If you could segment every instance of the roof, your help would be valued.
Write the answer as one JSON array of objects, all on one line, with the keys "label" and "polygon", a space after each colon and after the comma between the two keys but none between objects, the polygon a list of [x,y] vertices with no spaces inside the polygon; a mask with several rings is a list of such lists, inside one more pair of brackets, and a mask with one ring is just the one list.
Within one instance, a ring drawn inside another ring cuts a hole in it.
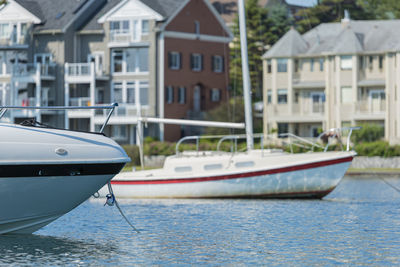
[{"label": "roof", "polygon": [[[288,38],[287,35],[292,31],[291,35],[294,35],[293,31],[298,32],[292,29],[286,34],[268,51],[264,55],[265,58],[313,55],[317,56],[323,54],[352,54],[400,51],[400,33],[398,30],[400,27],[400,20],[361,20],[359,21],[351,20],[337,23],[324,23],[301,35],[301,39],[308,44],[308,48],[304,49],[300,48],[294,51],[293,47],[299,44],[299,38]],[[289,53],[288,49],[292,49]]]},{"label": "roof", "polygon": [[31,13],[37,17],[43,22],[45,22],[45,17],[40,6],[37,2],[28,0],[15,0],[15,2],[16,2],[25,8]]},{"label": "roof", "polygon": [[263,57],[269,58],[270,57],[291,57],[300,54],[304,53],[308,50],[309,46],[308,44],[297,31],[292,27],[282,38],[278,40],[278,41],[270,50],[265,53]]},{"label": "roof", "polygon": [[[167,18],[173,14],[184,2],[183,0],[138,0],[165,18]],[[90,19],[88,23],[83,27],[83,31],[101,30],[103,29],[102,25],[97,22],[102,16],[121,3],[126,0],[107,0],[106,3],[94,17]]]}]

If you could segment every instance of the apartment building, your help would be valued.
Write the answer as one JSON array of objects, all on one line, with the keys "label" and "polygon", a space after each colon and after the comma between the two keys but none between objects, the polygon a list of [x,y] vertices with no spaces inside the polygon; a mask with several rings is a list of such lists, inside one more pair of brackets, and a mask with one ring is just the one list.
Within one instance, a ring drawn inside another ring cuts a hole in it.
[{"label": "apartment building", "polygon": [[[0,6],[0,105],[20,105],[25,106],[62,105],[63,92],[58,89],[63,88],[63,72],[61,66],[72,57],[73,52],[72,47],[74,31],[82,24],[82,14],[90,16],[98,5],[97,1],[88,1],[87,5],[82,5],[82,1],[63,1],[39,0],[35,1],[11,0]],[[6,113],[5,120],[17,123],[33,117],[39,121],[62,127],[64,114],[54,111],[24,110],[11,110]]]},{"label": "apartment building", "polygon": [[294,29],[290,29],[263,57],[264,131],[268,132],[275,128],[280,132],[289,132],[306,137],[318,135],[319,130],[365,123],[376,123],[385,127],[385,138],[392,143],[398,143],[400,139],[400,123],[398,114],[400,110],[400,36],[397,30],[400,25],[400,20],[376,21],[356,21],[345,18],[339,23],[330,23],[322,24],[302,35]]},{"label": "apartment building", "polygon": [[[226,100],[229,45],[232,35],[208,0],[70,0],[66,1],[38,0],[9,0],[0,9],[0,99],[4,105],[52,105],[85,106],[116,102],[120,104],[104,132],[121,143],[135,143],[137,116],[177,118],[201,118],[204,111],[211,109]],[[106,115],[103,111],[85,110],[70,110],[64,113],[42,111],[13,113],[8,121],[15,122],[34,117],[43,122],[74,129],[95,131],[104,121]],[[149,125],[145,129],[145,135],[157,136],[162,140],[177,140],[183,135],[191,133],[190,129],[177,126]]]}]

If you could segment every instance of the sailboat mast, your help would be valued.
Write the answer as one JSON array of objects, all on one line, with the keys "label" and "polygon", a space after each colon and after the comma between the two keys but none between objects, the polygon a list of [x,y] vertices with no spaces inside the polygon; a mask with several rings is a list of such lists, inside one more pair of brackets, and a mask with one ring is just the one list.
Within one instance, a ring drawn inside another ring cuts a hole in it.
[{"label": "sailboat mast", "polygon": [[250,150],[254,148],[253,135],[252,112],[251,101],[250,80],[248,60],[247,45],[247,38],[245,16],[245,7],[244,0],[239,0],[238,2],[239,20],[239,24],[241,47],[242,68],[243,86],[244,101],[245,111],[244,109],[245,115],[245,123],[246,127],[245,129],[246,133],[247,149]]}]

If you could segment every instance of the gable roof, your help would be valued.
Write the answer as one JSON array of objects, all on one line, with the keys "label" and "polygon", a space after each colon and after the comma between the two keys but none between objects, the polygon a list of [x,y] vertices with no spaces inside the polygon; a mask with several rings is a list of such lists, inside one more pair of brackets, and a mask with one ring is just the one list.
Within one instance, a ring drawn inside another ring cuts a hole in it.
[{"label": "gable roof", "polygon": [[288,39],[285,34],[268,52],[264,54],[264,58],[279,57],[302,56],[306,55],[315,56],[326,54],[349,54],[393,52],[400,51],[400,33],[398,30],[400,27],[400,20],[367,20],[361,21],[350,20],[350,21],[335,23],[323,23],[302,35],[302,39],[309,45],[306,50],[298,49],[297,51],[291,50],[294,53],[289,53],[285,50],[299,42],[294,39]]},{"label": "gable roof", "polygon": [[309,46],[308,44],[297,31],[293,28],[291,28],[272,48],[263,55],[264,58],[279,57],[291,57],[306,52]]},{"label": "gable roof", "polygon": [[41,20],[42,22],[42,24],[45,20],[45,17],[40,6],[37,2],[28,0],[14,0],[15,2],[19,4],[25,8],[31,13]]}]

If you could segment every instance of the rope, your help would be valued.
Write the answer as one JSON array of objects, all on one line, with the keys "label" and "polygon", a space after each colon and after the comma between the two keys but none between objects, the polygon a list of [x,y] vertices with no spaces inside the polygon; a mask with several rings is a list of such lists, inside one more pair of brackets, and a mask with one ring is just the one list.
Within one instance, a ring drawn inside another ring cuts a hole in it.
[{"label": "rope", "polygon": [[400,193],[400,189],[387,181],[383,178],[378,175],[378,178],[384,182],[386,184],[392,188],[399,193]]},{"label": "rope", "polygon": [[122,216],[131,227],[136,233],[140,233],[140,232],[129,220],[125,215],[122,210],[117,201],[113,192],[112,187],[110,182],[108,182],[108,186],[109,192],[106,197],[107,197],[106,203],[104,205],[112,206],[115,204],[117,208]]}]

